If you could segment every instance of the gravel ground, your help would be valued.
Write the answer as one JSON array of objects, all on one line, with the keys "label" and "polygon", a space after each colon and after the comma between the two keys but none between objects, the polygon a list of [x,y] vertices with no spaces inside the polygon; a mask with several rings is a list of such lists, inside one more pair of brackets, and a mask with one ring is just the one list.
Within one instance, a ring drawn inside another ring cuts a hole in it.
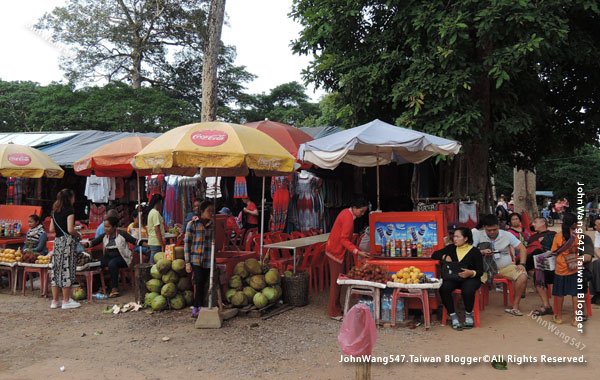
[{"label": "gravel ground", "polygon": [[[197,330],[189,314],[189,310],[152,313],[144,311],[115,315],[102,313],[102,309],[113,301],[95,301],[74,310],[49,310],[49,301],[32,294],[12,296],[4,288],[0,292],[0,323],[2,334],[0,349],[0,379],[113,379],[117,376],[128,379],[175,379],[181,377],[203,379],[255,378],[260,379],[344,379],[354,377],[355,364],[341,363],[337,337],[341,324],[325,317],[327,294],[312,296],[309,306],[294,309],[264,321],[259,318],[237,317],[227,322],[219,330]],[[434,321],[431,331],[425,331],[423,327],[380,328],[374,355],[413,355],[442,356],[451,353],[460,356],[491,354],[540,355],[584,355],[588,363],[584,365],[563,365],[533,364],[520,366],[510,363],[508,372],[494,370],[488,363],[465,366],[447,363],[437,364],[407,363],[373,364],[373,378],[385,379],[406,376],[428,375],[454,379],[465,375],[495,378],[512,373],[535,379],[546,379],[549,372],[552,376],[595,373],[600,361],[599,323],[600,309],[595,306],[595,317],[586,323],[586,332],[581,336],[569,324],[560,326],[560,330],[588,346],[582,351],[564,342],[530,317],[513,317],[503,313],[502,294],[492,292],[490,304],[482,314],[482,328],[457,332]],[[531,310],[538,302],[534,294],[528,294],[522,310]],[[131,292],[118,299],[122,303],[130,301]],[[565,314],[571,305],[566,303]],[[170,337],[163,343],[162,337]]]}]

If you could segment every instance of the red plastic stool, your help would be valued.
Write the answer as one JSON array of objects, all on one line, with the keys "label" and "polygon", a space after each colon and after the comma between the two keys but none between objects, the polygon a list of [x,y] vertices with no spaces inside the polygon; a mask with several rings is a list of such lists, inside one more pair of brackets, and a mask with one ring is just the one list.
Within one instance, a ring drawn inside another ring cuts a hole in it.
[{"label": "red plastic stool", "polygon": [[[427,331],[430,327],[430,314],[429,295],[427,289],[415,289],[419,291],[412,292],[408,291],[408,292],[402,290],[397,287],[392,294],[391,319],[391,324],[394,328],[396,320],[396,316],[397,298],[417,298],[421,300],[425,324],[425,328]],[[405,306],[405,318],[408,309]]]},{"label": "red plastic stool", "polygon": [[82,271],[76,272],[76,277],[84,277],[86,281],[86,289],[88,302],[92,302],[93,283],[93,279],[94,275],[99,275],[103,292],[106,292],[106,288],[103,274],[102,269],[98,267],[97,269],[89,270]]},{"label": "red plastic stool", "polygon": [[378,325],[380,318],[380,288],[372,286],[364,285],[347,285],[344,307],[344,316],[348,311],[349,307],[350,299],[354,294],[363,295],[371,297],[373,301],[375,316],[375,324]]},{"label": "red plastic stool", "polygon": [[[494,276],[492,281],[493,285],[500,284],[502,284],[503,288],[503,298],[504,306],[507,306],[509,304],[508,300],[509,294],[512,298],[514,295],[514,287],[513,282],[509,279],[501,275],[497,275],[495,276]],[[512,299],[510,303],[512,304]]]},{"label": "red plastic stool", "polygon": [[8,273],[9,287],[13,295],[16,294],[17,283],[18,273],[18,268],[15,264],[15,266],[8,267],[10,266],[0,266],[0,271]]},{"label": "red plastic stool", "polygon": [[479,309],[482,311],[485,310],[485,306],[490,303],[489,302],[489,288],[487,282],[486,283],[482,283],[482,284],[478,290],[479,294],[480,294],[481,300]]},{"label": "red plastic stool", "polygon": [[[475,327],[478,328],[480,327],[480,305],[479,307],[480,301],[480,293],[478,290],[475,294],[475,298],[473,310],[474,322]],[[441,325],[444,326],[446,325],[446,321],[448,316],[447,311],[445,307],[443,307],[443,311]],[[453,295],[461,295],[462,293],[460,289],[457,289],[452,292]]]},{"label": "red plastic stool", "polygon": [[[592,309],[591,298],[590,294],[589,289],[588,289],[585,294],[585,301],[587,312],[587,317],[591,317],[592,315]],[[557,297],[554,297],[554,305],[553,303],[554,310],[557,310],[558,302],[558,301]],[[552,285],[548,285],[548,289],[549,289],[551,294]]]},{"label": "red plastic stool", "polygon": [[48,268],[38,267],[33,267],[25,266],[23,272],[22,295],[26,295],[25,294],[27,279],[28,274],[30,278],[31,291],[33,292],[33,274],[38,274],[40,278],[40,296],[44,298],[47,294],[46,289],[47,291]]}]

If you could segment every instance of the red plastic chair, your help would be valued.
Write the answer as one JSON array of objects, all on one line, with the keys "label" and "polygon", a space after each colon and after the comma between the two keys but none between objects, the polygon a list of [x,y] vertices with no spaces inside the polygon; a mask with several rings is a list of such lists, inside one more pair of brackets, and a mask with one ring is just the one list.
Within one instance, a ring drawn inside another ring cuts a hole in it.
[{"label": "red plastic chair", "polygon": [[[315,256],[316,244],[314,244],[305,248],[302,257],[302,262],[296,267],[297,271],[303,272],[307,272],[309,275],[309,293],[313,293],[318,287],[317,283],[316,278],[313,273],[313,263]],[[294,267],[288,266],[288,270],[290,270]]]},{"label": "red plastic chair", "polygon": [[49,268],[35,267],[24,267],[23,272],[22,295],[25,295],[27,280],[29,274],[31,291],[33,292],[33,274],[38,274],[40,281],[40,296],[43,297],[47,296],[48,272]]},{"label": "red plastic chair", "polygon": [[254,249],[254,238],[257,233],[258,233],[258,229],[256,228],[251,228],[246,231],[246,233],[243,238],[244,244],[243,244],[245,252],[246,251],[253,251]]},{"label": "red plastic chair", "polygon": [[291,239],[297,239],[306,237],[307,236],[303,233],[298,231],[292,231],[290,235]]},{"label": "red plastic chair", "polygon": [[[293,259],[283,257],[279,249],[274,249],[272,248],[268,249],[263,247],[263,258],[268,255],[269,259],[268,262],[271,267],[275,267],[281,272],[285,271],[288,265],[293,265]],[[256,236],[255,239],[256,239],[255,244],[256,244],[255,248],[260,255],[260,236]],[[264,244],[269,244],[274,243],[269,236],[265,236],[264,240]]]},{"label": "red plastic chair", "polygon": [[[474,325],[476,328],[480,328],[480,298],[481,294],[480,291],[481,287],[475,294],[475,301],[473,309]],[[446,321],[448,316],[447,311],[445,307],[443,307],[443,311],[441,325],[444,326],[446,325]],[[461,295],[462,293],[460,289],[457,289],[452,292],[454,296],[455,295]],[[394,310],[396,309],[391,309]]]},{"label": "red plastic chair", "polygon": [[[391,318],[391,325],[395,326],[396,322],[397,300],[399,298],[417,298],[421,300],[424,319],[424,326],[427,331],[430,327],[430,312],[429,295],[427,289],[423,289],[417,292],[403,291],[402,289],[396,288],[392,295]],[[408,313],[408,308],[405,307],[404,310],[406,320]]]},{"label": "red plastic chair", "polygon": [[[508,306],[509,302],[509,297],[513,297],[514,295],[514,287],[513,282],[509,279],[501,275],[495,275],[492,281],[493,285],[500,284],[502,284],[503,288],[503,300],[504,306]],[[512,304],[512,299],[510,299],[510,303]]]},{"label": "red plastic chair", "polygon": [[320,243],[315,246],[313,255],[314,257],[312,265],[313,275],[318,280],[319,286],[319,291],[323,291],[327,282],[329,277],[329,273],[327,269],[327,261],[325,251],[325,243]]}]

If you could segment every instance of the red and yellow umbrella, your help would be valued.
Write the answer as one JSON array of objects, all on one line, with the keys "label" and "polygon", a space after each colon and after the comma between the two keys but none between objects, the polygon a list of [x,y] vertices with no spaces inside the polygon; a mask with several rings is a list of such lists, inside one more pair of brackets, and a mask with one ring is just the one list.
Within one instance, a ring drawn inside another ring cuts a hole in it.
[{"label": "red and yellow umbrella", "polygon": [[295,157],[297,157],[299,145],[313,140],[313,137],[297,128],[283,123],[272,121],[267,119],[265,120],[243,124],[249,127],[254,128],[265,133],[270,136],[284,147],[289,152]]},{"label": "red and yellow umbrella", "polygon": [[131,136],[114,141],[98,148],[74,163],[73,167],[76,174],[86,176],[93,174],[100,177],[127,177],[131,176],[134,170],[132,163],[133,157],[154,140],[153,138],[142,136]]},{"label": "red and yellow umbrella", "polygon": [[49,178],[62,178],[64,174],[64,170],[46,154],[32,147],[10,143],[8,144],[0,144],[0,176],[7,177],[34,178],[48,177]]}]

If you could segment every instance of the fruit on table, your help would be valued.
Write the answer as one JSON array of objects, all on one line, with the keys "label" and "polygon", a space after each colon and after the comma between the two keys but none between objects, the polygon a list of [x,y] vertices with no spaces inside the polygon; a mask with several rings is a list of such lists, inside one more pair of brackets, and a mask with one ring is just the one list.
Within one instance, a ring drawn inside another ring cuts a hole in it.
[{"label": "fruit on table", "polygon": [[423,283],[427,282],[427,278],[424,273],[421,272],[420,269],[413,266],[403,268],[392,275],[392,281],[396,283],[407,284],[416,284]]},{"label": "fruit on table", "polygon": [[370,264],[366,263],[360,267],[354,267],[348,272],[347,276],[352,279],[374,282],[385,283],[387,282],[388,278],[386,270],[380,266],[374,264]]}]

